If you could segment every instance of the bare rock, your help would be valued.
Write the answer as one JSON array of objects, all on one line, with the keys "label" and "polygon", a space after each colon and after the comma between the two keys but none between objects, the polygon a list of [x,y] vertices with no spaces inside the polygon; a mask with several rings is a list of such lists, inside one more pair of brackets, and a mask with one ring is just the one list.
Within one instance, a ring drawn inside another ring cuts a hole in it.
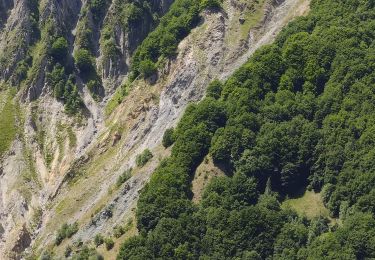
[{"label": "bare rock", "polygon": [[31,236],[25,225],[24,225],[16,240],[13,249],[12,247],[12,252],[14,252],[17,257],[17,259],[19,258],[21,253],[29,246],[32,240],[31,241]]},{"label": "bare rock", "polygon": [[121,135],[117,130],[113,136],[112,141],[112,146],[115,146],[121,139]]}]

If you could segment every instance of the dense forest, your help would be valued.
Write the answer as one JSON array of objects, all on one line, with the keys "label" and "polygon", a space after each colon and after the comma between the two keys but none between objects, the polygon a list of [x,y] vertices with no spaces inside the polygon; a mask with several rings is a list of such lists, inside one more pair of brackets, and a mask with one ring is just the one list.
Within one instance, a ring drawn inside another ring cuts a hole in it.
[{"label": "dense forest", "polygon": [[[262,48],[224,83],[216,80],[209,85],[206,98],[199,103],[189,106],[177,127],[166,132],[163,142],[166,147],[173,144],[171,156],[162,162],[141,194],[136,215],[139,235],[131,238],[122,245],[118,259],[335,259],[375,259],[375,40],[375,0],[312,0],[309,16],[296,19],[283,30],[274,44]],[[286,198],[294,196],[301,188],[320,192],[332,218],[337,219],[335,223],[324,217],[309,219],[299,215],[291,209],[283,209],[279,206]],[[208,154],[215,163],[225,170],[226,176],[214,178],[205,190],[202,200],[197,204],[192,202],[191,182],[197,167]],[[167,35],[173,43],[171,48],[155,51],[155,55],[146,51],[150,38],[136,51],[134,73],[149,74],[141,67],[151,67],[159,55],[173,53],[179,36]],[[193,21],[197,9],[191,9],[192,13],[186,13],[188,23]]]}]

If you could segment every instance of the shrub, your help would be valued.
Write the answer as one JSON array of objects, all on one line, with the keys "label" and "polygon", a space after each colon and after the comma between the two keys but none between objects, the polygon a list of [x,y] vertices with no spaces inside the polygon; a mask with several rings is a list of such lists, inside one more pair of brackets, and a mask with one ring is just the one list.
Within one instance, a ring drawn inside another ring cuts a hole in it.
[{"label": "shrub", "polygon": [[63,37],[58,37],[53,43],[50,51],[50,55],[58,62],[62,63],[63,64],[65,62],[66,58],[68,55],[68,44],[67,40]]},{"label": "shrub", "polygon": [[[147,37],[137,49],[134,54],[132,65],[132,79],[135,79],[138,75],[142,75],[143,77],[147,77],[155,73],[156,69],[155,63],[157,63],[160,57],[173,57],[176,53],[178,43],[189,34],[190,30],[196,25],[199,19],[200,1],[198,0],[178,0],[173,3],[168,12],[161,20],[157,28],[151,33]],[[137,11],[135,16],[136,18],[139,12]]]},{"label": "shrub", "polygon": [[94,239],[94,243],[96,246],[97,247],[103,244],[104,242],[104,238],[101,234],[97,234]]},{"label": "shrub", "polygon": [[78,225],[77,223],[71,224],[64,223],[61,227],[57,232],[57,234],[55,240],[55,244],[58,245],[66,238],[69,238],[73,236],[78,230]]},{"label": "shrub", "polygon": [[53,86],[54,90],[54,94],[55,98],[60,99],[64,99],[65,86],[66,82],[66,76],[64,67],[59,64],[56,64],[53,69],[51,73],[47,73],[47,78],[50,84]]},{"label": "shrub", "polygon": [[65,86],[64,96],[65,102],[65,109],[68,114],[73,114],[77,113],[79,109],[83,106],[83,102],[78,92],[77,86],[75,85],[73,76],[71,75],[68,80]]},{"label": "shrub", "polygon": [[139,66],[139,70],[142,76],[145,78],[149,77],[155,73],[157,69],[155,63],[148,59],[146,60],[141,61]]},{"label": "shrub", "polygon": [[139,167],[143,167],[153,156],[153,154],[149,151],[151,150],[147,149],[145,150],[144,151],[144,152],[136,157],[136,165]]},{"label": "shrub", "polygon": [[112,59],[110,58],[115,58],[119,51],[117,48],[115,38],[114,33],[112,28],[105,27],[102,31],[101,45],[103,53],[103,56],[105,60]]},{"label": "shrub", "polygon": [[163,136],[162,143],[162,145],[166,148],[170,147],[174,142],[175,141],[174,132],[174,128],[170,128],[166,130]]},{"label": "shrub", "polygon": [[123,23],[125,24],[138,21],[142,19],[143,11],[144,10],[133,3],[126,3],[122,14],[124,20]]},{"label": "shrub", "polygon": [[222,84],[219,80],[215,80],[211,82],[207,88],[207,92],[206,95],[207,97],[211,97],[215,99],[219,99],[221,95],[222,88]]},{"label": "shrub", "polygon": [[26,79],[28,70],[28,64],[24,61],[22,61],[17,64],[17,69],[16,67],[15,73],[17,80],[20,82]]},{"label": "shrub", "polygon": [[210,9],[215,8],[220,8],[221,6],[221,4],[219,0],[202,0],[200,4],[201,9],[212,8]]},{"label": "shrub", "polygon": [[125,228],[123,226],[117,225],[114,228],[114,230],[113,235],[117,238],[121,237],[125,232]]},{"label": "shrub", "polygon": [[65,249],[64,255],[66,256],[64,257],[69,257],[71,255],[72,251],[72,249],[70,245],[68,245]]},{"label": "shrub", "polygon": [[113,215],[113,205],[110,205],[103,211],[103,215],[106,216],[104,217],[108,219],[112,217]]},{"label": "shrub", "polygon": [[39,256],[38,260],[52,260],[52,256],[51,252],[47,251],[43,251],[41,255]]},{"label": "shrub", "polygon": [[68,238],[69,238],[73,236],[78,230],[78,223],[75,223],[71,225],[70,224],[66,232],[67,239]]},{"label": "shrub", "polygon": [[89,28],[89,22],[87,18],[84,18],[78,25],[76,39],[76,43],[75,43],[78,47],[83,49],[92,50],[94,49],[93,42],[92,37],[93,39],[93,33],[92,29]]},{"label": "shrub", "polygon": [[75,84],[75,79],[73,75],[70,75],[68,79],[63,66],[59,64],[56,64],[53,69],[51,73],[47,73],[47,78],[50,84],[54,89],[54,97],[60,100],[63,100],[65,105],[65,109],[68,114],[73,114],[77,113],[79,109],[83,106],[83,102],[78,92],[77,86]]},{"label": "shrub", "polygon": [[108,251],[112,249],[114,246],[114,242],[112,238],[106,238],[105,240],[105,244],[106,248]]},{"label": "shrub", "polygon": [[105,11],[106,5],[106,0],[91,0],[89,6],[94,18],[95,22],[99,22],[100,20],[103,16]]},{"label": "shrub", "polygon": [[74,260],[81,260],[85,259],[96,260],[104,260],[103,256],[101,256],[94,248],[90,248],[87,246],[85,246],[71,258]]},{"label": "shrub", "polygon": [[89,74],[93,69],[94,58],[93,57],[90,52],[86,49],[79,49],[75,54],[74,58],[76,63],[77,67],[81,73],[85,74]]},{"label": "shrub", "polygon": [[131,176],[132,168],[129,169],[124,172],[124,173],[119,176],[116,182],[116,186],[118,187],[122,185],[125,182],[130,179],[132,175]]},{"label": "shrub", "polygon": [[89,80],[88,84],[87,82],[87,87],[89,90],[91,94],[94,98],[98,98],[97,93],[100,93],[102,86],[101,81],[100,83],[100,79],[94,78],[96,79]]},{"label": "shrub", "polygon": [[73,246],[77,248],[81,248],[83,246],[83,242],[81,238],[79,238],[79,239],[73,242]]}]

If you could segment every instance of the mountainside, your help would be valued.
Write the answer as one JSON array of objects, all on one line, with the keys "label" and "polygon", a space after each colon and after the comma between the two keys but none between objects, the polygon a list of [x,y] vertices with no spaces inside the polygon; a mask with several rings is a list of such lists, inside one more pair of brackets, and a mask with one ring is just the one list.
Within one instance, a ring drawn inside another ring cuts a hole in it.
[{"label": "mountainside", "polygon": [[111,0],[0,0],[0,259],[293,259],[375,259],[374,152],[373,148],[375,67],[375,3],[371,0]]},{"label": "mountainside", "polygon": [[[169,154],[169,149],[165,150],[160,146],[164,131],[176,124],[188,103],[201,100],[209,82],[215,78],[225,79],[249,57],[258,47],[271,41],[288,21],[308,10],[308,2],[300,0],[239,2],[229,1],[222,2],[222,8],[204,8],[195,15],[196,23],[191,25],[192,30],[179,44],[174,57],[164,58],[158,66],[158,73],[144,79],[129,80],[132,56],[147,35],[157,27],[161,17],[168,12],[173,1],[53,1],[20,0],[1,2],[0,39],[1,114],[3,125],[0,130],[3,137],[1,141],[0,194],[1,198],[0,211],[1,234],[0,253],[5,258],[20,258],[33,252],[37,255],[47,248],[53,247],[56,233],[63,223],[78,223],[79,229],[70,241],[92,241],[96,234],[112,235],[115,225],[122,225],[134,217],[133,211],[139,192],[161,159]],[[135,157],[147,148],[154,154],[152,161],[141,168],[136,166]],[[130,168],[134,168],[128,181],[121,186],[116,185],[117,178]],[[55,250],[62,257],[66,241]],[[176,7],[189,4],[180,1],[175,3]],[[110,211],[111,218],[105,215]]]}]

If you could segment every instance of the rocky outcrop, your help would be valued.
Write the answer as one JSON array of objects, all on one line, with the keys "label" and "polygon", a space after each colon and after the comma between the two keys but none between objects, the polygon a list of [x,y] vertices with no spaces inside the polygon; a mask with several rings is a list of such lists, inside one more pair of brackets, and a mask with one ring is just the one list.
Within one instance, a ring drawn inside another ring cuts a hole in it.
[{"label": "rocky outcrop", "polygon": [[7,19],[9,14],[8,12],[12,9],[14,4],[13,1],[14,0],[1,0],[0,3],[0,30],[1,30],[6,22]]},{"label": "rocky outcrop", "polygon": [[30,234],[25,225],[24,225],[18,234],[18,236],[15,242],[14,243],[14,247],[12,248],[12,252],[14,252],[14,257],[17,259],[21,259],[22,254],[27,247],[31,244],[32,239]]},{"label": "rocky outcrop", "polygon": [[102,78],[109,80],[117,80],[118,83],[122,81],[123,77],[128,71],[130,64],[130,60],[131,56],[137,47],[144,39],[156,26],[158,21],[156,17],[162,17],[168,10],[173,1],[174,0],[157,0],[149,1],[150,9],[142,15],[142,18],[134,22],[130,22],[125,26],[119,21],[113,23],[113,16],[118,16],[119,11],[118,9],[120,0],[113,1],[107,16],[104,21],[104,26],[111,23],[114,28],[114,39],[119,52],[115,57],[105,57],[102,52],[100,59],[102,71]]},{"label": "rocky outcrop", "polygon": [[[40,41],[44,42],[52,35],[45,35],[53,32],[56,35],[64,35],[68,40],[70,44],[70,49],[73,50],[74,37],[72,33],[77,24],[82,4],[80,0],[66,0],[62,1],[54,0],[48,0],[45,4],[44,8],[40,10],[39,27]],[[40,50],[39,53],[35,53],[33,59],[33,63],[35,74],[33,78],[27,80],[27,88],[24,94],[25,99],[29,101],[35,100],[43,94],[48,94],[51,90],[51,86],[46,85],[46,72],[47,74],[49,64],[46,51]],[[68,59],[68,63],[73,64],[71,55]],[[46,48],[48,47],[41,44],[40,48]],[[40,57],[35,57],[37,55]]]},{"label": "rocky outcrop", "polygon": [[[3,5],[4,9],[0,5],[1,12],[3,15],[3,28],[0,34],[0,78],[3,80],[8,80],[13,74],[18,62],[24,59],[28,48],[32,40],[32,34],[30,18],[30,10],[26,0],[9,1],[7,0],[2,0],[0,3]],[[1,21],[0,23],[0,29],[1,27]]]},{"label": "rocky outcrop", "polygon": [[[167,64],[164,69],[159,72],[159,80],[152,86],[142,81],[136,82],[132,91],[129,95],[109,118],[110,125],[101,131],[109,134],[103,135],[102,143],[112,139],[111,128],[117,127],[123,131],[121,140],[112,148],[105,148],[98,145],[92,145],[93,152],[87,162],[81,165],[87,172],[91,172],[90,165],[107,154],[114,156],[107,157],[105,164],[96,168],[88,180],[84,180],[68,189],[62,186],[54,198],[60,203],[74,199],[68,194],[82,192],[86,196],[79,199],[79,211],[71,208],[60,214],[51,213],[50,222],[60,218],[62,214],[70,214],[72,221],[88,218],[92,219],[83,225],[72,240],[90,241],[98,232],[110,236],[114,226],[119,225],[133,214],[132,210],[138,197],[138,192],[142,188],[157,165],[158,161],[153,161],[134,175],[131,179],[117,190],[112,191],[118,176],[134,165],[136,155],[141,153],[144,149],[149,148],[162,159],[163,157],[159,147],[163,134],[166,129],[175,125],[189,103],[199,101],[204,95],[208,82],[217,77],[223,79],[241,65],[238,60],[246,59],[260,46],[272,41],[276,34],[289,19],[300,14],[298,8],[302,2],[287,0],[279,5],[272,5],[272,9],[262,9],[268,11],[268,18],[260,20],[261,25],[253,29],[249,28],[248,35],[257,35],[257,37],[248,37],[248,49],[240,42],[231,46],[226,42],[235,29],[229,25],[235,21],[239,24],[236,8],[232,6],[228,9],[217,12],[207,12],[203,14],[204,20],[200,26],[192,31],[190,35],[179,45],[179,53],[176,59]],[[95,212],[95,205],[100,205],[103,197],[107,198],[103,211]],[[104,217],[108,206],[110,206],[113,217]],[[239,51],[242,55],[235,60],[231,54]],[[48,243],[47,233],[39,235],[43,238],[44,243]],[[111,191],[111,196],[107,197],[108,191]],[[85,169],[84,164],[90,166]],[[100,182],[100,186],[95,185]]]}]

